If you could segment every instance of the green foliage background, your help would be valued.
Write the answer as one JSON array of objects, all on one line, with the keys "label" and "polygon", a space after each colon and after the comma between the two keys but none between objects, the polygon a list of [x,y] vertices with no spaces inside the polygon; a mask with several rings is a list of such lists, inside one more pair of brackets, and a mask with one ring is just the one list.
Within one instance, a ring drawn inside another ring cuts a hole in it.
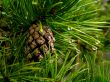
[{"label": "green foliage background", "polygon": [[[7,82],[4,80],[10,80],[10,82],[63,82],[109,82],[110,80],[109,73],[109,62],[104,60],[102,57],[103,57],[103,51],[104,47],[105,37],[103,34],[103,29],[101,28],[108,27],[109,27],[109,22],[103,19],[104,14],[100,16],[101,9],[99,4],[101,0],[2,0],[3,7],[2,16],[4,19],[6,16],[6,21],[8,24],[8,31],[12,33],[10,37],[7,32],[3,32],[4,36],[0,37],[0,70],[1,71],[0,76],[0,81]],[[55,44],[56,52],[51,57],[51,53],[47,54],[41,61],[28,63],[26,60],[24,49],[26,40],[26,36],[29,28],[33,22],[33,21],[37,22],[41,21],[42,23],[50,26],[54,34],[54,36],[56,40]],[[5,43],[8,43],[9,47],[5,47],[1,45],[5,42]],[[21,32],[21,29],[23,29],[23,32]],[[7,28],[5,27],[0,27],[3,28]]]}]

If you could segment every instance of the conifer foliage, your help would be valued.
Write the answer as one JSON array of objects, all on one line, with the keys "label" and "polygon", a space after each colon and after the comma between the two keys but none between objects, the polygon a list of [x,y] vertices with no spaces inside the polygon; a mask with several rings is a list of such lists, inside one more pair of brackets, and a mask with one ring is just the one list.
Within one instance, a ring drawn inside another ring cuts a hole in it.
[{"label": "conifer foliage", "polygon": [[[96,54],[98,53],[98,49],[102,48],[101,40],[102,32],[102,30],[98,28],[101,27],[103,22],[97,21],[97,15],[100,10],[99,6],[95,5],[100,1],[98,0],[2,0],[3,2],[3,16],[7,18],[6,21],[7,19],[8,26],[5,26],[9,29],[8,31],[10,32],[0,31],[0,82],[34,82],[92,82],[94,74],[95,74],[94,70],[91,68],[95,68],[94,61],[95,63]],[[8,41],[8,47],[1,45],[4,41]],[[8,34],[8,38],[7,36],[3,36],[4,32]],[[4,27],[1,29],[4,30]]]}]

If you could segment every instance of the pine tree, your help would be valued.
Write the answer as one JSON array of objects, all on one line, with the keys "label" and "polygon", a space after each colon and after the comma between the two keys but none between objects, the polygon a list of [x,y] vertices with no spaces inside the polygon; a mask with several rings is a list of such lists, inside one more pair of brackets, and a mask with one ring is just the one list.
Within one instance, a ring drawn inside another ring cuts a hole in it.
[{"label": "pine tree", "polygon": [[[87,82],[91,82],[91,79],[93,79],[93,70],[87,70],[86,66],[88,67],[89,66],[88,64],[85,66],[81,65],[76,65],[78,64],[82,61],[83,61],[85,65],[85,61],[89,62],[91,62],[91,60],[89,61],[89,55],[91,56],[90,54],[96,54],[98,49],[102,46],[101,42],[100,42],[102,34],[101,29],[98,29],[98,27],[101,27],[101,22],[97,22],[97,15],[99,10],[100,10],[96,5],[98,1],[94,0],[3,0],[3,5],[6,13],[5,14],[9,21],[8,22],[11,35],[9,40],[10,42],[10,47],[8,51],[7,49],[8,56],[10,56],[9,61],[3,56],[0,57],[3,62],[3,68],[4,72],[0,75],[4,77],[9,77],[11,81],[16,81],[20,82],[25,81],[42,82],[55,82],[59,81],[64,82],[68,82],[72,81],[77,82],[82,80],[86,78]],[[27,64],[26,59],[27,58],[30,60],[39,61],[40,62],[36,62],[31,62]],[[44,57],[44,60],[40,61],[38,60]],[[4,49],[4,51],[0,53],[6,54]],[[93,57],[95,60],[95,55],[94,57]],[[74,63],[75,61],[76,59],[76,63]],[[51,54],[54,53],[53,55]]]}]

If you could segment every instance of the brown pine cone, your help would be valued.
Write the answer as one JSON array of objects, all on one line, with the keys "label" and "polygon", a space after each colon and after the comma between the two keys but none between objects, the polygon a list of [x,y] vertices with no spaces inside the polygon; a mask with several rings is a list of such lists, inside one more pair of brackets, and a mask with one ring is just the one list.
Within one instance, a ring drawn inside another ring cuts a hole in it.
[{"label": "brown pine cone", "polygon": [[43,32],[40,32],[40,29],[39,24],[32,24],[34,25],[30,26],[29,31],[27,38],[27,40],[26,44],[27,42],[25,50],[26,54],[33,54],[31,55],[35,58],[32,59],[36,60],[34,59],[39,60],[41,57],[42,59],[44,55],[50,50],[50,53],[54,53],[55,50],[54,45],[55,40],[53,36],[53,34],[50,28],[48,27],[50,26],[43,26],[42,30],[43,28]]}]

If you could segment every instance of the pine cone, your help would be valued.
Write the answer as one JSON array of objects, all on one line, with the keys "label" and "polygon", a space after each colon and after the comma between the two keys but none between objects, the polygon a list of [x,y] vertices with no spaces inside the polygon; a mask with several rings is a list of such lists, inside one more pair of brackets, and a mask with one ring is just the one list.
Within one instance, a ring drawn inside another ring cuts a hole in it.
[{"label": "pine cone", "polygon": [[30,26],[27,38],[26,44],[25,51],[27,55],[30,54],[32,55],[32,58],[31,59],[35,61],[39,61],[37,60],[42,59],[45,54],[49,52],[52,53],[54,53],[55,50],[54,45],[55,40],[53,36],[53,34],[50,28],[48,27],[50,26],[43,26],[43,32],[40,32],[40,28],[38,24],[32,24],[34,25]]}]

